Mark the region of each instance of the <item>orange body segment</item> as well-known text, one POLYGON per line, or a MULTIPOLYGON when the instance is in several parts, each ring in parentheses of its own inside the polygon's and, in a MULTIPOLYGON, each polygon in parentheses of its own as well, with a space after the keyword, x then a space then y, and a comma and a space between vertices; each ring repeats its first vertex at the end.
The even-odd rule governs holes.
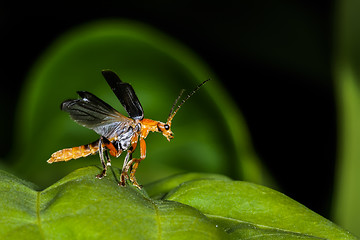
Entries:
POLYGON ((88 156, 97 153, 99 149, 98 144, 99 141, 95 141, 95 142, 88 144, 76 147, 68 148, 60 150, 52 154, 50 159, 46 162, 50 163, 64 161, 68 161, 70 160, 88 156))

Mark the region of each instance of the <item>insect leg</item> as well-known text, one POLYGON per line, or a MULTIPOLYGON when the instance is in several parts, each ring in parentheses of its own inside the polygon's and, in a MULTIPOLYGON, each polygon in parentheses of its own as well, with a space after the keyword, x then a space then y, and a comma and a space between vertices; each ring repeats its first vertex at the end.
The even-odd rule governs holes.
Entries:
POLYGON ((99 143, 98 147, 99 149, 99 153, 100 159, 103 169, 101 173, 96 176, 96 178, 101 179, 105 176, 106 176, 107 166, 104 159, 104 147, 103 145, 104 137, 101 137, 99 143))
POLYGON ((111 166, 111 161, 108 151, 105 151, 105 157, 107 161, 106 160, 106 165, 109 166, 111 166))
POLYGON ((124 186, 125 186, 125 182, 127 178, 128 180, 128 176, 127 172, 129 171, 126 171, 126 167, 128 163, 129 159, 133 158, 132 157, 132 151, 128 151, 126 157, 125 157, 123 165, 121 174, 120 178, 120 182, 119 185, 124 186))
POLYGON ((104 145, 109 151, 110 155, 117 157, 121 154, 122 151, 119 149, 118 151, 117 149, 112 142, 111 142, 106 138, 102 136, 101 138, 104 145))
POLYGON ((120 181, 119 185, 124 186, 125 186, 125 183, 126 179, 129 179, 128 173, 129 171, 129 169, 132 165, 133 161, 132 154, 135 150, 137 145, 138 139, 138 134, 136 133, 132 138, 131 145, 129 149, 127 150, 127 154, 124 161, 121 174, 120 181))
POLYGON ((102 136, 99 141, 99 152, 100 160, 102 164, 103 168, 102 172, 98 175, 97 174, 97 178, 101 179, 102 178, 105 176, 106 176, 107 166, 111 166, 111 160, 109 154, 116 157, 120 155, 122 151, 117 149, 112 142, 111 142, 106 138, 102 136), (104 155, 105 155, 106 161, 106 163, 104 159, 104 155), (105 153, 104 151, 105 148, 105 153))
MULTIPOLYGON (((100 179, 106 176, 107 166, 111 166, 111 160, 109 156, 109 151, 111 155, 115 156, 119 155, 119 153, 116 149, 114 145, 106 138, 102 136, 99 141, 99 146, 98 144, 100 160, 103 168, 102 172, 96 176, 96 177, 100 179), (104 155, 105 155, 106 161, 105 163, 104 155), (104 153, 104 148, 105 150, 105 152, 104 153), (107 148, 106 150, 105 147, 107 148)), ((121 150, 119 150, 120 152, 121 154, 121 150)))
POLYGON ((144 138, 140 138, 140 158, 131 159, 128 163, 126 167, 126 173, 131 167, 130 180, 133 184, 134 185, 140 189, 142 188, 141 185, 139 185, 135 177, 135 173, 137 169, 140 162, 141 161, 146 158, 146 144, 144 138))

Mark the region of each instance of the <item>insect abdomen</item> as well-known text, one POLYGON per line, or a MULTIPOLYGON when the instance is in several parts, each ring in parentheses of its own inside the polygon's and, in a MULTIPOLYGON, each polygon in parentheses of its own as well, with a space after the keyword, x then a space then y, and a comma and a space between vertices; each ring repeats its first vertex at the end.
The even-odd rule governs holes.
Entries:
POLYGON ((46 162, 50 163, 64 161, 68 161, 74 159, 80 158, 81 157, 85 157, 98 152, 99 148, 98 143, 99 145, 99 140, 96 141, 92 143, 76 147, 68 148, 60 150, 52 154, 50 159, 46 162))

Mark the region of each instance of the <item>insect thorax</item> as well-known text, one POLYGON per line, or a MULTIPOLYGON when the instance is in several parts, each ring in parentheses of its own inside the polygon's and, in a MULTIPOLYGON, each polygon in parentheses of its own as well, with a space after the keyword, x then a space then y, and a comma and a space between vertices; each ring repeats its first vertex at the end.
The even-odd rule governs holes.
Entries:
POLYGON ((141 128, 140 124, 138 124, 134 127, 130 126, 128 128, 119 130, 119 131, 115 133, 115 137, 113 141, 112 140, 113 145, 117 148, 118 152, 119 150, 124 151, 128 150, 130 148, 132 139, 135 134, 139 132, 141 128))

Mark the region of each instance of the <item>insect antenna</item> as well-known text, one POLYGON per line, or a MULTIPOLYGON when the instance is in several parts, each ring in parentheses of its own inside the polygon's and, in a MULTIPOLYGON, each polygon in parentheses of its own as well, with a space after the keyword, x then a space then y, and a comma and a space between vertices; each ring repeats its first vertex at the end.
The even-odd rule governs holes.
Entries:
POLYGON ((179 95, 175 101, 171 109, 169 116, 167 120, 167 125, 168 123, 171 127, 171 122, 173 118, 177 112, 186 101, 194 94, 198 91, 200 87, 206 83, 206 82, 210 80, 211 79, 207 79, 200 84, 190 93, 184 98, 175 110, 174 111, 175 106, 179 100, 184 91, 184 89, 182 89, 179 95))
POLYGON ((174 111, 174 109, 177 103, 181 97, 185 90, 186 89, 181 89, 181 90, 178 96, 173 104, 168 117, 169 120, 171 116, 174 111))

